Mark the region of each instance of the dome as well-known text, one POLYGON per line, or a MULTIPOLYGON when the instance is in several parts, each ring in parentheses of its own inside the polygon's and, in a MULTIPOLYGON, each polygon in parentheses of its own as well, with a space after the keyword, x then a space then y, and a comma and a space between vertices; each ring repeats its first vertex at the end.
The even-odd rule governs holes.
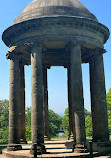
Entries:
POLYGON ((42 17, 46 17, 61 16, 72 16, 84 18, 90 19, 96 21, 97 21, 97 18, 91 13, 89 11, 84 5, 77 0, 35 0, 31 2, 16 19, 15 18, 14 24, 22 22, 28 20, 42 17))

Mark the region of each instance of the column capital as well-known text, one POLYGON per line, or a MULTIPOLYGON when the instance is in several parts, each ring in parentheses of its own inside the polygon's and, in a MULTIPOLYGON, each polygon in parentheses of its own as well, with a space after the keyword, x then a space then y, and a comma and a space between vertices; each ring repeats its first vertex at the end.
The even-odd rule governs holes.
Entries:
POLYGON ((83 43, 84 45, 84 43, 80 41, 81 42, 78 42, 74 40, 75 41, 72 40, 69 42, 69 46, 72 46, 70 45, 75 46, 75 45, 78 46, 76 45, 81 46, 83 43))
POLYGON ((70 50, 72 48, 81 48, 81 44, 71 42, 69 46, 70 50))
POLYGON ((107 52, 106 49, 102 48, 98 48, 91 50, 91 52, 95 52, 95 55, 99 55, 103 54, 107 52))
POLYGON ((107 52, 106 49, 102 48, 98 48, 90 50, 90 53, 93 53, 93 56, 89 57, 88 62, 91 63, 98 57, 103 55, 103 54, 107 52))
POLYGON ((31 52, 35 50, 35 49, 40 50, 44 49, 43 48, 43 44, 41 43, 35 43, 37 44, 33 44, 31 47, 31 52))
POLYGON ((6 55, 6 59, 13 59, 17 56, 15 55, 18 55, 16 51, 17 46, 13 46, 11 47, 10 47, 7 54, 6 55))
POLYGON ((15 59, 19 56, 18 55, 15 51, 11 52, 8 52, 6 55, 6 59, 14 60, 15 59))
POLYGON ((89 63, 93 63, 96 59, 104 55, 102 54, 104 53, 98 53, 94 54, 89 60, 89 63))

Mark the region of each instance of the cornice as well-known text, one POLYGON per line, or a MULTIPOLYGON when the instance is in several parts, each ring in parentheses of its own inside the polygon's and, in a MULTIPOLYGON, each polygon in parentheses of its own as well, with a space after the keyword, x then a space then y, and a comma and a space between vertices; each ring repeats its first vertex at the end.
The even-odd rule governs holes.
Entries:
POLYGON ((56 16, 54 17, 45 17, 34 19, 29 20, 13 25, 8 28, 3 32, 2 39, 7 46, 10 46, 13 39, 14 38, 23 34, 26 32, 33 30, 36 30, 41 31, 41 35, 42 34, 42 30, 46 28, 53 28, 53 25, 55 28, 62 27, 66 27, 70 28, 71 27, 75 28, 78 27, 90 29, 91 31, 98 32, 104 36, 104 43, 106 43, 106 42, 109 37, 110 33, 108 28, 102 24, 92 20, 84 18, 73 17, 63 16, 56 16))

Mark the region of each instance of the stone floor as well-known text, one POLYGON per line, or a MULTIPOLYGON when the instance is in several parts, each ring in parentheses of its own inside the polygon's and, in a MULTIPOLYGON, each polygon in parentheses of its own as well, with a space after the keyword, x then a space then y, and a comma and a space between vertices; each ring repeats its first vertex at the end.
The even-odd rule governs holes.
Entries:
MULTIPOLYGON (((36 157, 49 158, 53 158, 57 157, 59 158, 63 158, 67 157, 68 158, 72 157, 76 158, 79 157, 84 158, 88 157, 89 158, 89 153, 76 153, 72 152, 73 142, 69 141, 71 140, 61 139, 54 139, 50 141, 46 141, 45 144, 46 149, 49 154, 43 154, 36 157)), ((28 145, 24 145, 22 146, 23 150, 15 151, 13 151, 7 152, 6 148, 4 151, 3 149, 3 153, 0 157, 1 158, 9 158, 7 157, 14 158, 31 158, 34 156, 30 155, 30 150, 31 144, 30 144, 31 142, 30 141, 28 145)), ((101 148, 96 145, 98 144, 93 144, 93 151, 94 151, 93 153, 96 158, 99 154, 100 153, 104 153, 105 151, 110 152, 111 152, 111 147, 101 147, 101 148)), ((102 156, 99 158, 110 158, 111 156, 111 155, 107 156, 102 156)), ((88 144, 88 140, 87 143, 88 148, 89 148, 88 144)))

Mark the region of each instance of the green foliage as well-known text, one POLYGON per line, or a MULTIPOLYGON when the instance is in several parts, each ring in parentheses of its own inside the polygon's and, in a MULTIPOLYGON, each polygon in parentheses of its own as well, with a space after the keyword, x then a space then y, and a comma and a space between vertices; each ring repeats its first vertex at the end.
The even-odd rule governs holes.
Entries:
POLYGON ((27 107, 26 110, 25 116, 26 130, 26 140, 31 140, 31 107, 27 107))
POLYGON ((9 101, 7 100, 0 100, 0 139, 4 141, 2 142, 7 142, 8 140, 8 132, 9 134, 8 129, 9 120, 8 122, 9 118, 9 101))
POLYGON ((62 117, 60 116, 52 110, 49 110, 49 132, 51 137, 53 137, 57 135, 59 131, 62 124, 62 117))
MULTIPOLYGON (((50 136, 52 137, 57 136, 59 130, 62 123, 62 117, 61 117, 56 113, 52 110, 49 110, 49 128, 50 136)), ((27 140, 31 140, 31 107, 27 107, 26 112, 26 138, 27 140)))
POLYGON ((66 140, 69 136, 69 131, 67 129, 65 132, 64 130, 65 133, 60 137, 62 138, 66 138, 66 140))
POLYGON ((69 111, 68 106, 65 110, 63 119, 62 120, 62 126, 65 133, 62 135, 62 138, 68 138, 69 134, 69 111))
POLYGON ((68 131, 69 125, 69 111, 68 106, 65 110, 63 119, 62 120, 62 126, 64 131, 68 131))
POLYGON ((0 150, 2 150, 6 148, 6 146, 0 146, 0 150))
MULTIPOLYGON (((8 142, 8 138, 9 128, 8 123, 9 125, 9 101, 7 100, 0 100, 0 143, 5 142, 3 143, 8 142)), ((51 138, 52 137, 57 135, 59 130, 62 123, 62 117, 55 113, 53 112, 55 111, 49 110, 49 125, 51 138)), ((26 117, 25 121, 26 125, 26 138, 27 140, 31 140, 31 107, 27 107, 26 110, 25 117, 26 117)))
MULTIPOLYGON (((92 120, 91 113, 86 109, 84 109, 85 115, 85 124, 86 132, 86 136, 92 136, 92 120)), ((68 108, 66 108, 64 114, 64 116, 62 121, 62 125, 64 132, 65 130, 65 135, 64 133, 62 137, 66 137, 64 138, 68 137, 69 133, 68 134, 69 124, 69 112, 68 108)))
POLYGON ((107 101, 107 105, 108 115, 108 125, 110 135, 111 133, 111 89, 109 89, 109 91, 106 96, 107 101))
POLYGON ((91 117, 91 112, 90 112, 86 109, 84 108, 85 117, 89 116, 90 115, 91 117))
POLYGON ((0 100, 0 128, 6 126, 8 126, 9 110, 9 101, 7 100, 0 100))
POLYGON ((91 113, 86 109, 84 109, 85 115, 85 126, 86 132, 86 136, 92 136, 92 120, 91 113))

